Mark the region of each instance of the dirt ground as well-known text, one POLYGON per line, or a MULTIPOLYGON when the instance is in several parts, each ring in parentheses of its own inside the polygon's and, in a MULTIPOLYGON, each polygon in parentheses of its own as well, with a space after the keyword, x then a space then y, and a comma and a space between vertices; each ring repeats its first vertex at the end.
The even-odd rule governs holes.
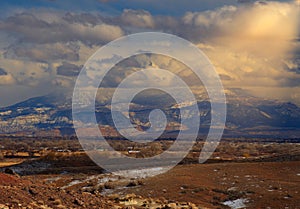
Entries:
POLYGON ((105 209, 118 208, 196 208, 289 208, 293 209, 300 208, 300 161, 292 162, 271 162, 249 163, 229 163, 207 164, 180 165, 164 174, 149 178, 141 179, 126 179, 108 174, 69 173, 63 174, 45 174, 18 176, 0 173, 0 208, 101 208, 105 209))
POLYGON ((247 208, 300 208, 300 161, 294 162, 243 163, 227 163, 217 164, 195 165, 180 165, 167 173, 144 180, 144 185, 140 187, 131 188, 124 191, 124 193, 134 193, 139 195, 157 198, 162 197, 169 199, 174 199, 180 201, 190 201, 200 206, 204 206, 210 208, 219 208, 224 206, 221 203, 227 200, 233 200, 241 198, 245 199, 247 208))

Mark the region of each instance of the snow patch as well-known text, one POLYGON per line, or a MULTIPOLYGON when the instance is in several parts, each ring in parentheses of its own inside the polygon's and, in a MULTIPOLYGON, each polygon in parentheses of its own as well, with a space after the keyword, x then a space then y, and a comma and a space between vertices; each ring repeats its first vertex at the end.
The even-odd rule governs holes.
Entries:
POLYGON ((231 200, 223 202, 223 205, 229 206, 230 208, 235 209, 239 209, 244 208, 246 207, 245 203, 249 202, 248 201, 247 199, 239 198, 241 199, 237 199, 232 201, 229 201, 231 200))
POLYGON ((118 171, 114 173, 115 175, 124 176, 135 176, 137 178, 144 178, 160 174, 161 173, 165 170, 169 170, 168 169, 167 167, 155 167, 153 168, 136 169, 134 170, 126 170, 118 171))
POLYGON ((260 111, 261 114, 267 118, 272 119, 272 117, 268 114, 266 112, 260 111))
POLYGON ((85 181, 75 180, 71 182, 67 185, 60 188, 63 189, 65 189, 74 185, 76 185, 84 182, 85 181))

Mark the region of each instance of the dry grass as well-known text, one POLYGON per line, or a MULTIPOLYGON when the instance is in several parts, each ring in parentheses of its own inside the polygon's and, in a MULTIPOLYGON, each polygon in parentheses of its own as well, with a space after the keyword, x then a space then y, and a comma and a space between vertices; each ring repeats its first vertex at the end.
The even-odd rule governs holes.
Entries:
POLYGON ((15 159, 13 160, 6 160, 0 161, 0 168, 5 167, 6 167, 19 164, 25 161, 22 159, 15 159))
POLYGON ((63 159, 70 157, 74 157, 79 156, 84 154, 85 153, 77 152, 68 153, 64 152, 59 152, 51 151, 47 153, 43 156, 42 155, 42 159, 45 159, 51 161, 55 161, 63 159))

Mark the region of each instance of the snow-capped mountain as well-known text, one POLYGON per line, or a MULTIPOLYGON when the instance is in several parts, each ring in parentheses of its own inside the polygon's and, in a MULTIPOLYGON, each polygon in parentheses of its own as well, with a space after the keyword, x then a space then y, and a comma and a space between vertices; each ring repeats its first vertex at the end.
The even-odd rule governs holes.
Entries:
MULTIPOLYGON (((234 89, 226 91, 227 99, 227 119, 225 131, 225 135, 236 136, 251 136, 255 137, 264 136, 290 138, 297 138, 300 128, 300 108, 293 103, 276 101, 264 100, 250 96, 239 90, 234 89)), ((0 109, 0 131, 1 135, 10 134, 39 135, 53 135, 57 136, 74 134, 72 116, 72 97, 64 94, 52 94, 45 96, 32 98, 14 105, 0 109)), ((137 127, 143 129, 147 129, 150 125, 148 117, 151 111, 158 108, 163 110, 168 120, 167 133, 174 134, 181 130, 180 125, 180 113, 179 108, 184 109, 186 114, 194 115, 190 107, 196 104, 195 102, 187 101, 181 104, 177 104, 169 97, 163 94, 156 94, 150 98, 146 95, 138 98, 131 103, 129 115, 132 123, 137 127), (148 102, 147 98, 152 102, 148 102)), ((114 125, 112 119, 109 105, 98 102, 96 108, 96 117, 99 125, 107 128, 107 135, 112 132, 114 125)), ((200 133, 205 135, 210 125, 210 117, 211 109, 209 101, 205 98, 196 102, 200 113, 199 117, 201 122, 200 133)), ((82 111, 80 116, 82 123, 88 123, 92 112, 82 111)), ((125 117, 126 113, 121 113, 125 117)))

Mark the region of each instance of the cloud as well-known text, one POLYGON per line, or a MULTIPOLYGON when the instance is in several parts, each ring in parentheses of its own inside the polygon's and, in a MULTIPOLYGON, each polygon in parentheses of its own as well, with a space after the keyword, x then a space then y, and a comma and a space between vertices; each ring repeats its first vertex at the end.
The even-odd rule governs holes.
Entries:
POLYGON ((89 41, 96 42, 102 42, 107 43, 105 42, 111 41, 122 36, 124 34, 123 33, 122 29, 118 26, 111 25, 107 24, 100 24, 93 27, 87 26, 85 26, 81 24, 73 24, 68 28, 70 33, 75 35, 74 36, 75 40, 80 40, 84 42, 87 40, 89 41))
POLYGON ((135 27, 146 28, 154 28, 155 25, 154 20, 151 14, 148 12, 144 10, 137 10, 125 9, 120 18, 125 24, 130 25, 135 27))
MULTIPOLYGON (((190 33, 186 33, 187 37, 199 43, 198 46, 207 54, 219 73, 226 88, 240 88, 249 90, 253 95, 258 96, 266 95, 261 92, 268 92, 269 96, 275 99, 287 99, 288 97, 295 102, 295 97, 293 93, 300 83, 300 77, 297 71, 299 65, 296 60, 295 54, 298 46, 297 42, 293 41, 297 36, 298 22, 297 16, 298 14, 297 7, 292 3, 269 2, 264 4, 258 3, 239 6, 226 6, 216 10, 197 13, 187 13, 182 19, 186 27, 186 31, 190 31, 190 33), (275 94, 270 94, 271 88, 278 89, 283 88, 275 94), (290 92, 286 89, 290 89, 290 92)), ((300 100, 296 102, 300 104, 300 100)))
POLYGON ((10 74, 6 74, 4 75, 0 75, 0 85, 11 85, 16 83, 16 81, 14 77, 10 74))
POLYGON ((41 43, 54 43, 59 42, 78 41, 90 43, 105 43, 109 41, 113 40, 123 35, 122 29, 118 26, 108 24, 104 23, 100 23, 95 25, 84 24, 80 23, 70 23, 61 18, 59 22, 54 22, 50 23, 36 17, 35 15, 26 13, 21 13, 11 17, 9 17, 3 21, 0 22, 0 29, 16 35, 21 38, 22 42, 41 43))
POLYGON ((10 46, 3 56, 8 59, 19 59, 31 61, 41 62, 45 62, 47 63, 56 60, 75 61, 79 61, 78 47, 71 44, 56 43, 52 44, 26 44, 22 43, 24 44, 19 44, 10 46))
POLYGON ((14 77, 10 74, 6 72, 3 68, 0 68, 0 85, 12 85, 16 83, 16 81, 14 77))
POLYGON ((0 68, 0 76, 8 75, 7 74, 7 73, 4 69, 0 68))
POLYGON ((237 12, 238 8, 235 6, 225 6, 217 10, 201 12, 187 12, 183 18, 183 22, 186 24, 192 25, 196 27, 202 27, 208 29, 212 27, 216 27, 221 26, 225 24, 227 24, 231 22, 233 17, 237 12))
POLYGON ((100 23, 103 23, 103 17, 102 17, 99 15, 92 14, 86 13, 71 13, 69 12, 64 15, 63 15, 62 19, 72 24, 77 23, 85 25, 92 25, 94 26, 100 23))
POLYGON ((52 87, 52 89, 63 88, 66 90, 68 90, 74 87, 74 80, 66 77, 56 77, 55 79, 51 81, 51 85, 56 87, 52 87))
MULTIPOLYGON (((160 15, 145 10, 141 7, 132 7, 140 9, 122 9, 118 15, 102 15, 98 13, 74 12, 67 12, 62 10, 48 9, 39 10, 24 9, 6 18, 0 20, 1 40, 5 45, 0 45, 0 66, 5 70, 0 77, 5 85, 17 83, 21 85, 36 86, 47 82, 47 88, 58 86, 72 88, 74 81, 79 69, 94 52, 102 45, 123 35, 150 30, 171 33, 190 40, 206 53, 216 68, 226 88, 239 88, 251 90, 254 95, 263 95, 259 92, 270 92, 270 89, 286 89, 277 94, 273 98, 300 98, 299 94, 289 94, 287 88, 294 92, 300 85, 299 61, 295 54, 300 52, 299 44, 294 41, 297 35, 298 21, 297 17, 298 13, 296 5, 292 3, 273 2, 269 1, 265 4, 255 3, 223 6, 208 10, 202 11, 192 9, 181 17, 177 16, 170 16, 167 11, 160 15)), ((171 59, 154 56, 142 56, 137 59, 129 61, 123 66, 117 66, 113 74, 109 75, 104 83, 107 87, 114 87, 130 73, 134 72, 143 67, 148 66, 153 62, 161 68, 166 68, 187 79, 194 84, 198 82, 192 79, 193 75, 186 67, 171 59)))
POLYGON ((137 10, 148 10, 151 14, 156 15, 164 15, 169 14, 173 16, 179 16, 183 15, 187 11, 203 11, 210 10, 221 7, 224 5, 229 4, 227 5, 237 4, 237 0, 225 0, 227 1, 221 0, 192 0, 185 1, 179 0, 163 0, 165 1, 157 0, 98 0, 98 1, 120 10, 123 10, 127 8, 133 8, 137 10))
POLYGON ((39 63, 28 61, 17 60, 5 59, 0 59, 0 67, 5 68, 8 73, 8 75, 10 75, 14 78, 6 77, 6 84, 7 82, 7 85, 9 80, 12 84, 16 83, 31 86, 37 86, 37 85, 45 83, 47 80, 51 80, 53 75, 51 69, 49 69, 49 65, 45 63, 39 63))
POLYGON ((57 75, 69 76, 71 77, 78 76, 78 73, 79 75, 81 68, 84 66, 79 66, 69 63, 65 62, 57 68, 57 75))
MULTIPOLYGON (((138 86, 149 84, 149 85, 154 82, 156 83, 157 87, 166 87, 175 88, 180 87, 176 79, 176 75, 183 79, 187 84, 191 86, 195 86, 199 87, 201 85, 201 81, 198 80, 196 75, 185 65, 179 61, 173 58, 166 56, 162 55, 150 54, 141 54, 126 59, 120 62, 109 71, 105 76, 101 84, 101 88, 114 88, 118 87, 121 82, 129 76, 141 70, 149 69, 148 73, 144 74, 139 74, 130 84, 138 86), (162 71, 157 70, 149 70, 152 69, 164 69, 173 73, 173 76, 162 71)), ((96 62, 92 64, 94 70, 90 70, 87 74, 87 78, 91 80, 95 79, 97 82, 97 76, 102 76, 102 71, 99 71, 103 65, 103 63, 98 63, 96 62)), ((113 61, 113 58, 105 60, 107 63, 113 61)), ((126 84, 127 89, 130 85, 126 84)))
POLYGON ((183 18, 183 22, 187 25, 198 28, 198 34, 192 34, 193 38, 197 39, 196 35, 198 35, 201 39, 201 34, 215 44, 227 46, 234 49, 257 53, 261 53, 263 55, 268 55, 274 51, 280 53, 288 47, 288 41, 296 37, 297 35, 297 20, 298 14, 297 7, 292 3, 269 2, 264 4, 258 3, 236 7, 237 6, 226 6, 216 10, 197 13, 187 13, 183 18))

